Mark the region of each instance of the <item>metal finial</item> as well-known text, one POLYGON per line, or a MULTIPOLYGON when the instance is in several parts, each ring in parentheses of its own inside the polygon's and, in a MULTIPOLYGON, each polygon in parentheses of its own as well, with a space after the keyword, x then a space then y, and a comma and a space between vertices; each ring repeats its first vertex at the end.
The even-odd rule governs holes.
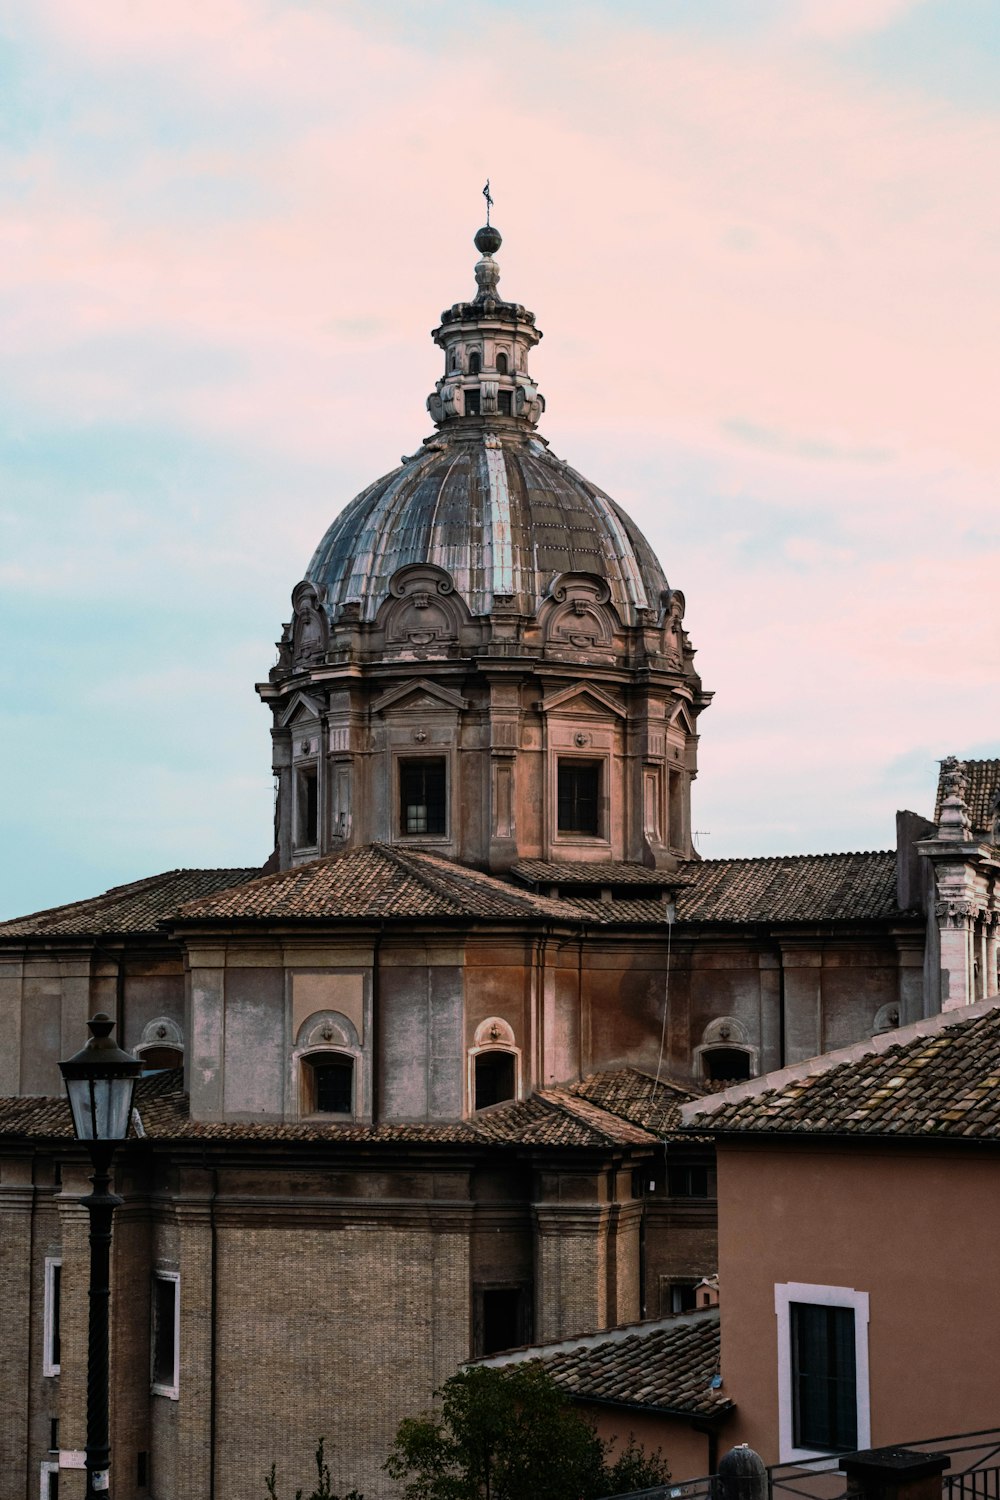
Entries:
POLYGON ((493 205, 493 200, 490 194, 490 182, 488 178, 482 191, 485 198, 487 207, 486 222, 488 228, 490 224, 490 211, 493 205))

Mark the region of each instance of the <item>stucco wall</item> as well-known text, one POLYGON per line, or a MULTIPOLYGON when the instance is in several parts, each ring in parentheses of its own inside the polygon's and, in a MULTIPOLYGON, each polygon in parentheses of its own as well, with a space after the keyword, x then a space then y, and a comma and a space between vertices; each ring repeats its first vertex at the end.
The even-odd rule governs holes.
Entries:
POLYGON ((995 1356, 1000 1337, 1000 1308, 995 1295, 995 1271, 1000 1221, 997 1157, 943 1149, 722 1144, 718 1151, 722 1369, 727 1394, 738 1404, 736 1440, 748 1441, 768 1463, 778 1461, 778 1392, 775 1284, 793 1282, 851 1288, 869 1293, 871 1439, 873 1446, 995 1426, 1000 1408, 1000 1373, 995 1356))

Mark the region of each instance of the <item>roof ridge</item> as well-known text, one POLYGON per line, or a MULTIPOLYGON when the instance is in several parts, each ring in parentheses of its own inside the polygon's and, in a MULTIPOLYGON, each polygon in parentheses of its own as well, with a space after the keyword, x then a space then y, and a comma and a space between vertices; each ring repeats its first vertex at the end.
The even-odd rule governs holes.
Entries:
POLYGON ((735 856, 723 856, 685 861, 685 869, 689 866, 702 869, 708 866, 740 863, 749 864, 762 864, 770 862, 789 861, 826 860, 878 856, 878 855, 895 857, 896 851, 892 849, 871 849, 865 850, 831 851, 816 853, 803 853, 735 856))
POLYGON ((433 893, 450 903, 458 914, 462 913, 461 905, 453 892, 449 890, 433 869, 429 872, 419 861, 416 868, 407 862, 407 858, 419 857, 424 851, 400 849, 393 845, 377 842, 368 846, 376 848, 390 859, 405 874, 423 881, 433 893))
POLYGON ((222 873, 242 873, 260 868, 256 866, 220 866, 216 867, 179 867, 111 887, 93 896, 86 897, 4 919, 0 923, 0 937, 6 928, 59 915, 67 916, 78 911, 100 909, 103 903, 113 904, 123 897, 135 895, 161 886, 170 879, 192 875, 204 875, 222 873))

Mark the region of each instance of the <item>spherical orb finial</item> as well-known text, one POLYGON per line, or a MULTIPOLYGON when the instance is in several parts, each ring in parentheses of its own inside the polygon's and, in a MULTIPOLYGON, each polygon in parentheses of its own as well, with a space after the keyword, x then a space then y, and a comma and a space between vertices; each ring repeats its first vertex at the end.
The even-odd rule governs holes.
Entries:
POLYGON ((474 238, 474 244, 482 255, 491 255, 499 249, 502 243, 502 238, 498 230, 493 225, 486 225, 479 229, 474 238))

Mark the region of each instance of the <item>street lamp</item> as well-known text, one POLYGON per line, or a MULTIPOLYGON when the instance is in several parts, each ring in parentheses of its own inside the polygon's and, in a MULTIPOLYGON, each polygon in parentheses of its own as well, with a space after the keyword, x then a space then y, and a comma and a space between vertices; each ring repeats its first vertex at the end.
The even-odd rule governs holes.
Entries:
POLYGON ((117 1045, 110 1035, 115 1022, 101 1011, 87 1022, 92 1035, 82 1049, 60 1065, 70 1104, 76 1137, 87 1146, 94 1170, 91 1179, 94 1191, 82 1200, 90 1216, 90 1268, 87 1395, 86 1496, 108 1498, 110 1450, 109 1429, 109 1343, 110 1253, 113 1210, 124 1201, 110 1190, 110 1170, 115 1148, 127 1136, 135 1081, 142 1063, 117 1045))

